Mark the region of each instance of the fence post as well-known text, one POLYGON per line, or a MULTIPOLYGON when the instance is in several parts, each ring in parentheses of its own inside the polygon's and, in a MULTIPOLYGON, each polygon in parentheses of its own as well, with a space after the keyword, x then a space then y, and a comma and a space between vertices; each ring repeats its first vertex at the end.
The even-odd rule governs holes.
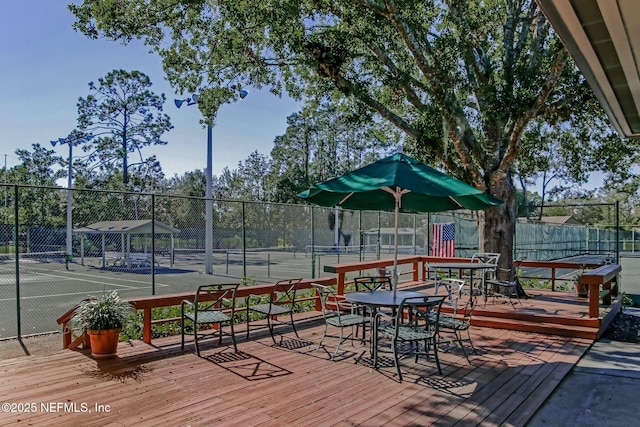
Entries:
POLYGON ((242 201, 242 242, 243 264, 243 277, 247 278, 247 272, 246 251, 246 236, 245 207, 245 203, 246 202, 242 201))
POLYGON ((315 211, 313 206, 311 206, 311 261, 311 278, 315 278, 315 243, 314 222, 314 213, 315 211))
POLYGON ((376 251, 377 259, 379 260, 381 256, 381 213, 379 210, 377 213, 378 217, 377 232, 377 247, 376 251))
POLYGON ((417 239, 417 214, 414 213, 413 216, 413 232, 414 230, 413 239, 413 255, 416 255, 417 253, 416 247, 417 239))
POLYGON ((360 209, 358 212, 359 216, 358 225, 359 234, 359 238, 360 242, 359 243, 360 247, 359 254, 359 261, 364 261, 365 259, 365 253, 366 249, 364 239, 364 234, 362 228, 362 212, 360 209))
POLYGON ((17 184, 14 187, 14 243, 16 287, 16 321, 17 337, 19 341, 21 338, 21 317, 20 294, 20 285, 19 252, 19 231, 18 227, 19 223, 19 190, 17 184))
POLYGON ((151 196, 151 231, 152 235, 151 246, 151 265, 152 295, 156 295, 155 280, 155 243, 156 239, 155 228, 155 196, 153 193, 151 196))
POLYGON ((615 206, 616 229, 616 262, 620 263, 620 241, 619 234, 620 230, 619 217, 619 201, 617 200, 616 199, 615 206))

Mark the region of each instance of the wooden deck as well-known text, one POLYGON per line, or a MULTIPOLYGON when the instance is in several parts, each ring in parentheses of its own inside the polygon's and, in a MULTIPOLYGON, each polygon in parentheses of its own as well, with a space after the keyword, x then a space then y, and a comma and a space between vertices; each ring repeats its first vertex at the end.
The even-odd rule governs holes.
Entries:
MULTIPOLYGON (((268 335, 253 334, 248 341, 239 340, 237 355, 227 346, 211 342, 198 359, 191 345, 181 352, 178 337, 155 339, 152 346, 141 341, 121 344, 118 358, 106 361, 94 361, 85 350, 61 350, 51 355, 23 357, 0 361, 0 385, 5 403, 32 404, 31 412, 0 412, 0 425, 94 426, 223 425, 278 426, 481 425, 524 425, 594 341, 589 339, 477 327, 472 327, 472 338, 480 353, 471 357, 474 366, 469 365, 459 349, 440 353, 443 375, 438 375, 433 362, 403 361, 404 383, 398 383, 393 366, 384 366, 378 372, 370 367, 366 358, 354 362, 366 349, 357 342, 354 348, 348 342, 335 361, 329 361, 329 352, 315 349, 322 333, 322 321, 314 311, 297 318, 301 340, 286 330, 280 346, 274 346, 268 335)), ((327 344, 332 346, 337 340, 329 339, 327 344)))
MULTIPOLYGON (((599 317, 589 317, 589 299, 577 296, 575 292, 557 291, 534 289, 527 288, 526 292, 530 298, 518 300, 512 297, 515 308, 505 298, 499 299, 488 298, 486 305, 480 297, 472 319, 472 325, 500 329, 504 329, 589 339, 594 340, 602 336, 620 308, 621 298, 614 299, 609 306, 599 305, 599 317)), ((405 282, 406 289, 414 289, 418 288, 427 292, 433 292, 434 287, 431 283, 420 285, 410 282, 405 282)))

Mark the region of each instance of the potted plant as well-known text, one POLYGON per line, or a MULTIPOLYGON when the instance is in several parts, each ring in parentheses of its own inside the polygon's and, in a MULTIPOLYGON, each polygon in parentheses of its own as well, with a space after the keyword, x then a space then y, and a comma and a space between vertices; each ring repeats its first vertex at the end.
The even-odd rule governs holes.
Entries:
POLYGON ((587 297, 588 295, 588 289, 589 291, 588 285, 580 284, 580 280, 585 269, 584 266, 579 270, 577 271, 576 272, 573 277, 574 283, 578 297, 587 297))
POLYGON ((121 298, 116 291, 103 294, 100 298, 86 300, 79 306, 72 320, 75 324, 88 334, 90 342, 91 351, 93 358, 104 358, 115 357, 120 334, 122 328, 134 311, 133 306, 129 303, 121 298))

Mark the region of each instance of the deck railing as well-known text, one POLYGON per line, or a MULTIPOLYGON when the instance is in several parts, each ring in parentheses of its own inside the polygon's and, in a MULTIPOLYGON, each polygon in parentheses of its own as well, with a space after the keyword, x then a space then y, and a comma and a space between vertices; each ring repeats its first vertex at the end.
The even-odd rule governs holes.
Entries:
MULTIPOLYGON (((194 292, 184 292, 171 294, 139 297, 131 298, 127 300, 137 309, 143 311, 143 341, 150 344, 152 339, 152 327, 154 324, 165 323, 171 321, 178 321, 181 319, 169 318, 153 319, 152 314, 152 309, 163 307, 179 306, 183 300, 193 301, 195 294, 194 292)), ((80 332, 78 336, 73 336, 73 329, 71 324, 71 320, 78 306, 76 306, 68 311, 57 319, 58 324, 62 325, 63 329, 63 348, 74 348, 80 345, 87 345, 88 341, 86 336, 80 332)), ((245 298, 251 295, 269 295, 275 283, 239 287, 236 293, 236 298, 245 298)), ((325 278, 304 279, 298 284, 297 289, 312 289, 312 283, 317 283, 329 286, 335 285, 336 281, 334 277, 323 277, 325 278)), ((302 300, 310 300, 317 299, 313 296, 302 300)), ((316 303, 316 310, 320 311, 319 303, 316 303)), ((241 311, 245 307, 240 307, 235 311, 241 311)))
MULTIPOLYGON (((531 268, 542 269, 539 274, 520 276, 525 279, 550 280, 551 290, 555 291, 557 282, 565 282, 572 279, 566 276, 572 276, 574 272, 598 267, 602 264, 590 263, 581 263, 557 261, 530 261, 524 260, 521 268, 531 268), (570 272, 561 275, 560 270, 569 270, 570 272)), ((414 281, 426 281, 427 276, 425 270, 427 264, 434 264, 440 262, 469 262, 471 258, 420 256, 398 257, 398 269, 401 273, 399 279, 399 283, 414 281), (410 270, 405 269, 409 264, 410 270)), ((393 265, 393 259, 343 263, 324 266, 324 272, 337 274, 338 293, 343 294, 348 274, 356 272, 360 275, 369 272, 370 276, 376 274, 378 269, 383 269, 387 272, 393 265)))

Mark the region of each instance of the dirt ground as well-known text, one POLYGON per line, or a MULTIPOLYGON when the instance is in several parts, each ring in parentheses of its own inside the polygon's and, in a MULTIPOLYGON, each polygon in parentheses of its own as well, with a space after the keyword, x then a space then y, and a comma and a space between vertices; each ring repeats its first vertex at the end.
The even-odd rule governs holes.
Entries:
POLYGON ((26 337, 21 340, 13 339, 9 339, 0 341, 0 360, 33 355, 43 355, 50 354, 57 351, 63 350, 62 335, 57 332, 52 334, 48 334, 26 337))
POLYGON ((629 342, 636 343, 640 342, 640 311, 636 308, 634 309, 629 309, 627 312, 619 314, 606 331, 603 337, 615 341, 629 342))

